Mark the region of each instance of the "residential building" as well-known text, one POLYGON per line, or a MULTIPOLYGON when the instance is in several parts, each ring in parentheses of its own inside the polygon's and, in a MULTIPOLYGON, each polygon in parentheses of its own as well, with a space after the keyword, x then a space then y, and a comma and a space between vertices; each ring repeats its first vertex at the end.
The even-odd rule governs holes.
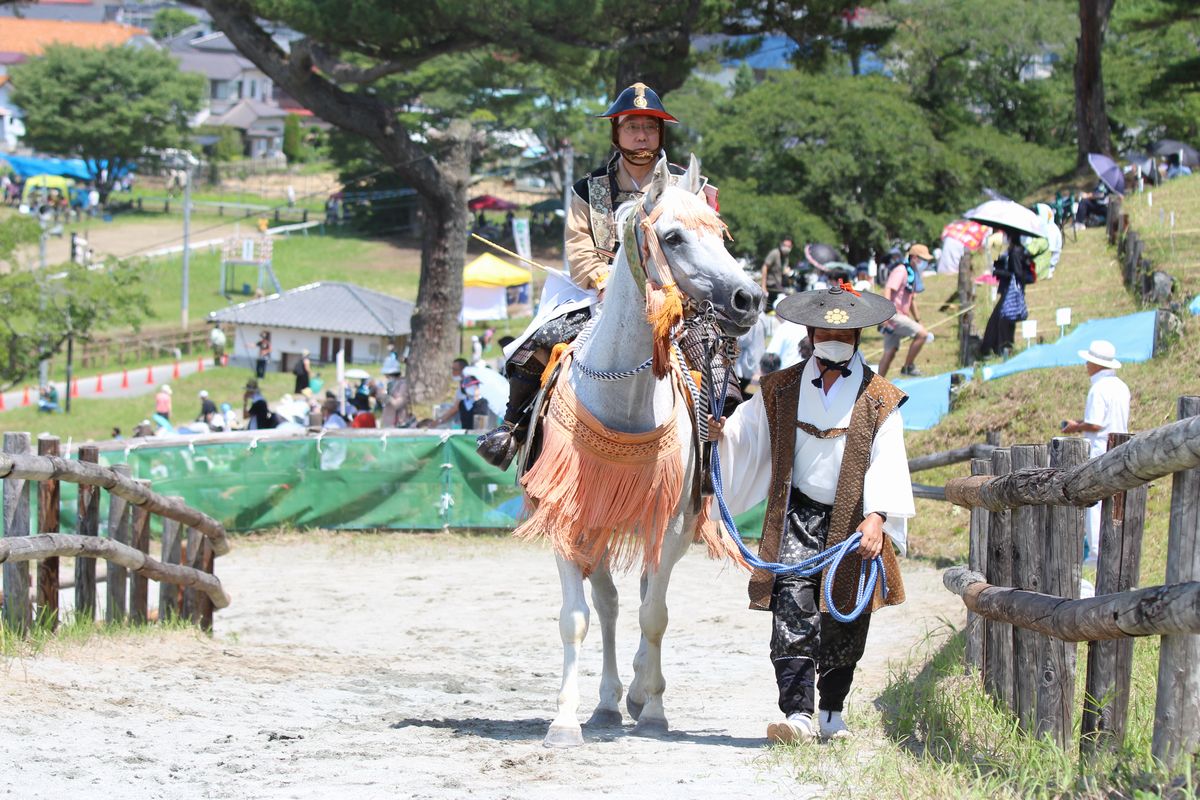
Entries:
POLYGON ((411 331, 411 318, 415 306, 411 302, 352 284, 340 282, 319 282, 215 311, 209 315, 210 322, 220 323, 228 334, 232 327, 229 352, 233 363, 252 367, 258 354, 256 344, 262 331, 270 332, 273 346, 269 370, 290 371, 305 349, 314 364, 335 362, 338 350, 344 352, 345 364, 381 364, 389 344, 394 344, 398 352, 403 352, 411 331))

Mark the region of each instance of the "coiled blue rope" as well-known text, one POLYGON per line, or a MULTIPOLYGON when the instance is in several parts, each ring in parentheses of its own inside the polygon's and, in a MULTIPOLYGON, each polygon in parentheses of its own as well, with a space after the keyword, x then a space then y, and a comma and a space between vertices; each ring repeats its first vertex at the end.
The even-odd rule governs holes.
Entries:
MULTIPOLYGON (((858 549, 863 535, 858 530, 842 542, 796 564, 763 561, 747 547, 724 500, 719 451, 719 447, 713 446, 711 452, 711 469, 714 492, 726 530, 730 533, 743 557, 751 567, 765 569, 776 575, 814 576, 829 568, 830 579, 824 581, 824 599, 832 617, 839 622, 848 623, 856 620, 871 603, 877 582, 881 584, 883 596, 887 597, 888 591, 882 556, 877 556, 869 560, 862 558, 854 608, 847 613, 841 612, 835 605, 832 592, 835 575, 845 557, 858 549)), ((725 387, 715 397, 709 396, 714 419, 720 419, 726 396, 725 387)))

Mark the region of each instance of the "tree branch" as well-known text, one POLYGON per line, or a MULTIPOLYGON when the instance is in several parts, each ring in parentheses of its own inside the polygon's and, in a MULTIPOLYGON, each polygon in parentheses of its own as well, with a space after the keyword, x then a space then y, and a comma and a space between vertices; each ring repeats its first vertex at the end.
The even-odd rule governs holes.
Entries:
POLYGON ((203 8, 211 15, 216 26, 225 33, 237 49, 295 98, 321 118, 371 141, 381 153, 386 163, 424 195, 448 206, 455 202, 454 195, 433 158, 418 145, 390 108, 378 99, 365 94, 348 92, 317 71, 312 46, 300 46, 290 55, 284 52, 258 23, 248 5, 241 0, 186 0, 189 4, 203 8))

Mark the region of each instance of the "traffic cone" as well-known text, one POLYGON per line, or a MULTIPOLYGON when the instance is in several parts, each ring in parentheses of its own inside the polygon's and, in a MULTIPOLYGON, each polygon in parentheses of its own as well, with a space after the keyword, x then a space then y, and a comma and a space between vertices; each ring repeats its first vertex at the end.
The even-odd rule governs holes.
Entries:
POLYGON ((221 358, 221 362, 222 366, 227 367, 229 362, 229 358, 228 354, 222 354, 221 358))
POLYGON ((180 379, 180 366, 178 361, 176 361, 173 366, 172 379, 180 379))
POLYGON ((103 373, 97 375, 96 385, 95 392, 100 395, 103 391, 103 373))
POLYGON ((123 389, 129 389, 129 384, 128 373, 127 369, 123 369, 121 387, 123 389))
POLYGON ((204 361, 205 360, 203 356, 198 358, 197 369, 198 372, 204 372, 204 361))
POLYGON ((3 393, 0 393, 0 411, 6 410, 5 402, 3 393))
POLYGON ((70 395, 72 397, 79 397, 79 392, 78 379, 74 379, 71 386, 70 395))
POLYGON ((148 365, 146 379, 145 383, 151 386, 154 382, 153 375, 152 371, 153 367, 149 366, 148 365))
POLYGON ((30 397, 29 386, 24 387, 23 397, 21 405, 24 406, 29 406, 31 402, 30 397))

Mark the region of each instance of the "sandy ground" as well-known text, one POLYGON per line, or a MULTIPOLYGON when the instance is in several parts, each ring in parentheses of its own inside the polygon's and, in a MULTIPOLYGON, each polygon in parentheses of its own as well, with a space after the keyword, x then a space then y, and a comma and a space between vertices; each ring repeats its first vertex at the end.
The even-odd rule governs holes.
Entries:
MULTIPOLYGON (((629 729, 585 730, 586 746, 569 751, 543 749, 540 741, 554 712, 561 657, 556 621, 560 590, 550 552, 502 539, 317 534, 242 541, 218 563, 218 573, 234 597, 232 606, 217 614, 214 638, 183 631, 97 638, 85 644, 56 644, 37 656, 9 660, 0 692, 8 720, 0 745, 7 794, 18 797, 92 797, 117 794, 148 798, 556 798, 565 797, 653 798, 816 797, 821 787, 799 786, 764 748, 764 724, 777 716, 772 673, 766 655, 770 616, 745 609, 744 577, 693 552, 676 569, 669 597, 671 621, 665 646, 666 704, 672 732, 662 740, 630 736, 629 729)), ((888 662, 905 662, 913 645, 942 620, 963 623, 962 606, 940 586, 939 572, 910 565, 906 575, 909 602, 878 615, 847 712, 872 703, 886 682, 888 662)), ((625 575, 618 647, 623 681, 628 683, 636 635, 636 580, 625 575)), ((594 705, 599 678, 599 630, 594 624, 583 655, 581 720, 594 705)))

